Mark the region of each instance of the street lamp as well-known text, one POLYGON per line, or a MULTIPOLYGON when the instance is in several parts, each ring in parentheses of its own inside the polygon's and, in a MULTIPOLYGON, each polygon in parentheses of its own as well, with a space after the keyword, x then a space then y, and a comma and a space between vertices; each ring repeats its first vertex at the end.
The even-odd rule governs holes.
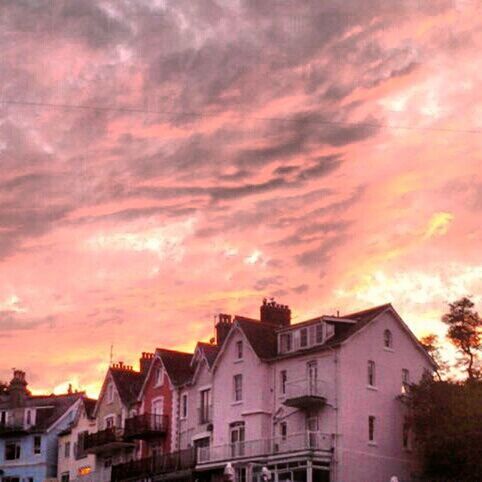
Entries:
POLYGON ((267 482, 271 480, 272 476, 271 471, 265 466, 263 466, 261 472, 261 474, 263 482, 267 482))
POLYGON ((234 481, 235 473, 233 466, 232 466, 231 462, 228 462, 225 467, 224 472, 224 476, 227 481, 232 482, 234 481))

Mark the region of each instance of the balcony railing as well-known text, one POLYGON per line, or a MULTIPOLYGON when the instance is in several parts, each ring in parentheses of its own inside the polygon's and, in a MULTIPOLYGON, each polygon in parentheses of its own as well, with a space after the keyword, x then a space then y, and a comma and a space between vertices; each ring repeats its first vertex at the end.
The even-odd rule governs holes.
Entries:
POLYGON ((199 448, 197 455, 198 464, 202 464, 243 458, 264 457, 272 455, 302 451, 316 451, 331 452, 333 445, 333 435, 319 432, 302 432, 284 437, 246 441, 229 444, 220 446, 199 448))
POLYGON ((98 453, 104 451, 112 450, 128 446, 135 446, 124 438, 124 431, 121 429, 113 427, 86 435, 84 441, 84 450, 89 453, 98 453))
POLYGON ((312 408, 323 405, 326 401, 327 395, 327 386, 326 382, 319 380, 305 379, 295 381, 286 383, 284 404, 288 406, 299 408, 312 408))
POLYGON ((125 422, 124 437, 127 439, 141 439, 145 440, 159 437, 167 433, 169 425, 169 419, 167 415, 163 415, 146 413, 126 419, 125 422))
POLYGON ((189 470, 195 468, 196 462, 195 453, 195 449, 188 449, 175 452, 137 460, 112 466, 111 482, 117 482, 135 479, 140 479, 162 474, 184 470, 189 470))
POLYGON ((10 421, 6 422, 0 423, 0 437, 4 436, 19 435, 24 434, 28 432, 28 429, 24 427, 25 426, 21 423, 13 422, 14 421, 10 421))
POLYGON ((198 420, 200 425, 210 423, 212 422, 212 417, 213 409, 212 405, 205 405, 207 406, 202 406, 198 408, 198 420))

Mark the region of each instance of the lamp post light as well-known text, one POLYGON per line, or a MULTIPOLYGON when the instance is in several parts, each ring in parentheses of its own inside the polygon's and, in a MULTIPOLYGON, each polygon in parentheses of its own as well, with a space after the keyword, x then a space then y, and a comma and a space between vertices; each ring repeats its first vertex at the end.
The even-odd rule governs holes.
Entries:
POLYGON ((265 466, 263 466, 261 470, 262 481, 264 482, 268 482, 272 479, 272 475, 270 470, 265 466))
POLYGON ((224 470, 224 477, 227 482, 234 482, 235 474, 235 472, 231 462, 228 462, 225 467, 224 470))

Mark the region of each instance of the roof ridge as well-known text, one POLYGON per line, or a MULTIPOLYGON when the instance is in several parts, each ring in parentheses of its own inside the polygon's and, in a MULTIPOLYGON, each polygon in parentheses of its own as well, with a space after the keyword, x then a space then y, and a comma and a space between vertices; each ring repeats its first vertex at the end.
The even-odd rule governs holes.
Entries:
POLYGON ((175 354, 192 356, 193 354, 194 353, 179 351, 181 350, 176 350, 165 348, 158 348, 160 347, 156 348, 156 351, 161 352, 167 352, 175 354))
POLYGON ((390 302, 384 304, 362 310, 345 315, 341 316, 341 318, 348 318, 366 314, 372 311, 376 311, 383 308, 387 308, 392 306, 390 302))

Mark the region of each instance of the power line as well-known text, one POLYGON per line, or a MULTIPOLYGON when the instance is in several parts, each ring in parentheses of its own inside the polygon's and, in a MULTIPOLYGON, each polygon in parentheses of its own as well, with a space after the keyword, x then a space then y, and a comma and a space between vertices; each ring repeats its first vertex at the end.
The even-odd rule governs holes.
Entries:
MULTIPOLYGON (((17 106, 47 108, 71 110, 88 110, 102 112, 114 112, 132 114, 168 115, 184 117, 210 117, 220 115, 219 112, 214 113, 179 111, 162 111, 150 109, 131 107, 100 106, 76 104, 54 103, 5 99, 0 99, 0 104, 17 106)), ((337 121, 318 119, 300 119, 285 117, 263 117, 240 114, 240 116, 248 119, 265 122, 309 122, 327 125, 356 127, 359 126, 378 128, 384 127, 389 129, 417 131, 476 134, 482 134, 482 128, 467 129, 463 129, 439 127, 430 127, 388 124, 375 122, 359 122, 337 121)))

